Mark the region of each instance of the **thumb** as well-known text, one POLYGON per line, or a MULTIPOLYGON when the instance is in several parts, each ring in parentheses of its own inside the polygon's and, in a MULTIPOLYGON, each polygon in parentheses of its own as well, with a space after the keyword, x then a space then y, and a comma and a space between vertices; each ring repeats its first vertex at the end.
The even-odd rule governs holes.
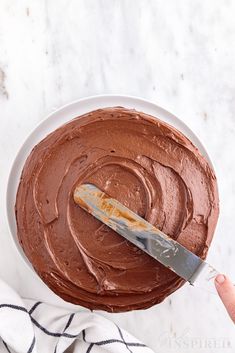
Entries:
POLYGON ((220 274, 216 276, 215 281, 215 285, 218 293, 229 315, 234 323, 235 323, 235 288, 232 282, 224 275, 220 274))

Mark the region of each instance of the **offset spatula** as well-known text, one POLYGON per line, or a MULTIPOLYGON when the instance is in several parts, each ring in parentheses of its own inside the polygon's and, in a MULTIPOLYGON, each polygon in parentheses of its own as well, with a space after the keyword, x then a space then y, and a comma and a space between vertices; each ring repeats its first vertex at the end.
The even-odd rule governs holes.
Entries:
POLYGON ((112 198, 95 186, 91 184, 84 184, 77 187, 74 192, 74 200, 78 205, 99 220, 118 233, 126 239, 181 277, 192 285, 204 288, 215 294, 215 288, 212 280, 218 273, 213 267, 188 250, 183 246, 169 237, 158 229, 133 212, 115 199, 112 198))

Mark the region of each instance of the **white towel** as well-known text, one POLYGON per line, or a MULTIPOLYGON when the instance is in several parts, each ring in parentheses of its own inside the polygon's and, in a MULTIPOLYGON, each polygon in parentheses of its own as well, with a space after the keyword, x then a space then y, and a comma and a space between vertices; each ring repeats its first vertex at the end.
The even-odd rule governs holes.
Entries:
POLYGON ((124 330, 105 318, 91 312, 73 312, 43 303, 20 298, 18 294, 4 282, 0 280, 0 353, 95 353, 152 353, 154 352, 124 330))

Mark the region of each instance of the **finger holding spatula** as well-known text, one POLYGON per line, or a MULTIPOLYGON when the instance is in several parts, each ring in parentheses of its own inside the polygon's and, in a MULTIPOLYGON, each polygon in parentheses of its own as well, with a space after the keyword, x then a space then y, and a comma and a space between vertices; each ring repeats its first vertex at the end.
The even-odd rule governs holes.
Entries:
POLYGON ((220 274, 216 276, 215 281, 215 285, 219 295, 229 315, 234 323, 235 323, 235 288, 233 284, 230 279, 227 276, 220 274))

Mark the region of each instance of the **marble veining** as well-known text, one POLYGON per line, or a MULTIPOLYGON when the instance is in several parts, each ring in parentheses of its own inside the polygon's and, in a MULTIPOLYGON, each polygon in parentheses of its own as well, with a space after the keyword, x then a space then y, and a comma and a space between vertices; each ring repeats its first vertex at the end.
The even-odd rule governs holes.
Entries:
MULTIPOLYGON (((3 215, 7 180, 13 159, 22 143, 33 128, 50 112, 61 105, 82 97, 98 94, 115 93, 134 95, 150 99, 180 117, 199 137, 205 145, 211 157, 218 178, 221 207, 219 223, 207 260, 235 279, 234 258, 234 208, 235 186, 235 65, 235 24, 234 20, 235 2, 231 0, 185 1, 161 0, 109 0, 33 1, 0 0, 0 146, 1 170, 0 177, 1 213, 3 215)), ((157 352, 165 353, 178 352, 229 353, 235 350, 234 329, 218 298, 186 285, 162 303, 148 310, 122 314, 101 314, 109 317, 142 340, 157 352)), ((26 266, 15 249, 8 230, 6 218, 2 216, 0 226, 0 276, 19 291, 21 295, 61 303, 26 266)))

